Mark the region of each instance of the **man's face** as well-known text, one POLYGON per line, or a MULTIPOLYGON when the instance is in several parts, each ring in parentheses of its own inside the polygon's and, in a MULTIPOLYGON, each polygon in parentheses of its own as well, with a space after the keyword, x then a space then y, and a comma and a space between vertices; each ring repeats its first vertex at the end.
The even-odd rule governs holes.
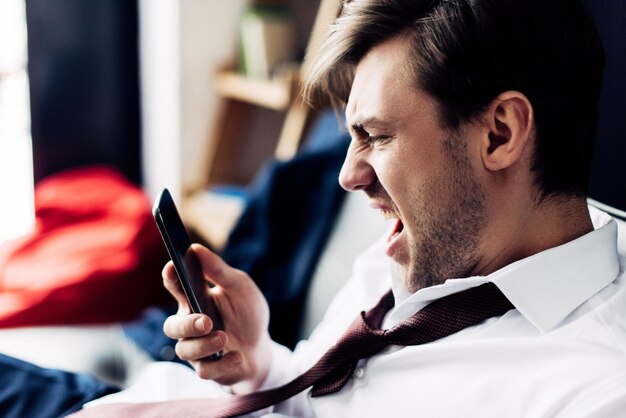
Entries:
POLYGON ((358 64, 346 111, 347 123, 351 132, 352 141, 340 175, 340 183, 346 190, 363 190, 370 197, 370 205, 387 217, 395 219, 395 227, 388 238, 387 254, 401 266, 407 288, 413 292, 421 288, 441 283, 449 278, 462 277, 472 271, 478 260, 479 235, 484 224, 484 194, 472 168, 467 146, 469 139, 465 125, 457 132, 442 127, 434 102, 427 94, 414 86, 408 72, 408 42, 401 38, 395 38, 373 48, 358 64))

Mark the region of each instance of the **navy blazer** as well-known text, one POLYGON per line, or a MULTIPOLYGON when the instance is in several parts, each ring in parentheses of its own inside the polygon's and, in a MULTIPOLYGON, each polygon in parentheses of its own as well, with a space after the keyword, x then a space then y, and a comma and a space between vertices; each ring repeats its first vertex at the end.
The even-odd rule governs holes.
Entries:
POLYGON ((338 131, 335 120, 334 131, 330 131, 333 138, 320 148, 312 150, 307 149, 290 161, 272 163, 262 171, 250 191, 248 204, 230 236, 222 255, 226 262, 250 274, 264 294, 270 307, 270 334, 275 341, 293 347, 297 341, 304 302, 312 275, 322 250, 329 236, 346 192, 338 185, 338 176, 349 142, 349 135, 338 131))

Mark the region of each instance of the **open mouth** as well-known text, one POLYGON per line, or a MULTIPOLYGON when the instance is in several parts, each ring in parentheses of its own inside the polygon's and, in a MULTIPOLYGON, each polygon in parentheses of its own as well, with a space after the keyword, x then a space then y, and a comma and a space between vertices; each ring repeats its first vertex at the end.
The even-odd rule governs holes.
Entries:
POLYGON ((389 236, 387 241, 390 242, 394 240, 400 236, 404 228, 404 226, 402 222, 399 218, 397 218, 394 226, 389 236))
POLYGON ((394 226, 392 228, 388 237, 387 242, 390 242, 398 238, 404 229, 404 225, 400 218, 392 211, 383 210, 382 213, 384 218, 390 220, 395 220, 394 226))
POLYGON ((386 253, 389 257, 396 258, 400 257, 405 252, 404 247, 406 246, 403 221, 399 217, 397 212, 393 210, 388 210, 387 208, 378 206, 381 213, 385 219, 393 221, 393 227, 391 228, 387 237, 387 244, 386 253))

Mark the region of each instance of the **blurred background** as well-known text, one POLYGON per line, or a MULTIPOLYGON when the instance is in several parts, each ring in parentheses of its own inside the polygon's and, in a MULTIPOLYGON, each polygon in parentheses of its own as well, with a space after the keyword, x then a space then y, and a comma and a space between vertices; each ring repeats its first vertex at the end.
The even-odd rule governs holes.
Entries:
MULTIPOLYGON (((0 0, 0 303, 0 351, 46 366, 91 372, 96 369, 114 370, 120 379, 133 374, 118 364, 122 356, 109 348, 125 346, 126 336, 152 344, 144 349, 155 359, 173 359, 172 341, 158 345, 165 313, 151 312, 136 331, 115 331, 112 342, 110 329, 92 326, 136 319, 146 307, 165 306, 172 301, 161 286, 160 271, 167 258, 150 213, 150 202, 164 186, 170 189, 194 238, 219 250, 223 248, 247 200, 251 182, 268 161, 289 160, 312 143, 336 142, 325 166, 314 158, 298 168, 278 169, 292 181, 291 186, 282 185, 281 203, 267 202, 278 182, 276 172, 266 171, 264 193, 248 200, 253 210, 235 242, 222 253, 229 262, 254 276, 272 308, 270 330, 274 339, 290 346, 310 332, 326 310, 326 303, 349 274, 355 254, 377 238, 386 225, 358 193, 345 199, 333 176, 345 154, 346 133, 338 134, 337 119, 320 102, 314 111, 303 104, 299 95, 301 74, 309 64, 305 50, 315 50, 322 35, 337 12, 339 0, 0 0), (89 324, 76 335, 73 328, 51 328, 41 346, 41 325, 89 324)), ((587 1, 606 45, 607 63, 590 189, 590 197, 626 211, 626 80, 626 1, 587 1)))
MULTIPOLYGON (((162 334, 162 320, 173 304, 160 282, 161 270, 168 258, 150 212, 151 201, 165 186, 171 191, 194 240, 222 249, 248 198, 248 187, 257 173, 271 161, 292 159, 318 113, 305 106, 300 99, 300 76, 306 67, 305 51, 316 46, 318 38, 337 13, 339 0, 0 0, 0 264, 0 351, 45 366, 79 371, 99 369, 119 371, 120 353, 109 349, 137 333, 119 328, 119 322, 141 319, 140 333, 148 344, 158 340, 164 345, 144 347, 154 358, 173 359, 172 342, 162 334), (26 344, 25 340, 41 338, 42 327, 49 327, 45 348, 40 343, 26 344), (74 338, 75 325, 81 325, 78 344, 74 338)), ((337 120, 333 117, 329 132, 337 134, 337 120)), ((315 227, 314 238, 331 228, 315 227)), ((275 315, 294 322, 294 315, 275 315)), ((281 217, 279 222, 289 228, 292 224, 281 217)), ((289 212, 302 201, 296 200, 289 206, 289 212)), ((313 265, 293 262, 300 269, 313 265)), ((301 310, 301 298, 292 304, 301 310)), ((314 169, 303 175, 315 178, 314 169)))
MULTIPOLYGON (((170 188, 177 200, 183 200, 215 183, 245 185, 264 162, 273 156, 297 87, 294 74, 298 72, 320 4, 311 0, 250 2, 243 0, 220 1, 216 0, 97 0, 86 2, 79 0, 3 0, 0 4, 0 72, 1 76, 0 125, 2 199, 0 239, 14 237, 27 231, 33 220, 32 184, 52 174, 71 168, 97 164, 114 167, 153 197, 162 187, 170 188), (268 43, 276 49, 281 42, 290 41, 286 52, 272 63, 267 63, 269 73, 243 75, 242 23, 245 15, 249 21, 255 17, 265 26, 248 36, 268 43), (219 142, 231 142, 230 150, 222 150, 220 159, 215 156, 219 142), (218 89, 220 75, 231 85, 228 91, 218 89), (216 161, 222 165, 218 174, 210 172, 216 161)), ((240 205, 227 203, 235 215, 240 205)))
MULTIPOLYGON (((3 0, 0 4, 0 183, 3 195, 0 210, 0 240, 26 233, 33 223, 33 183, 62 170, 95 164, 113 167, 153 197, 161 187, 169 187, 177 200, 181 200, 185 219, 218 249, 242 208, 241 186, 246 186, 265 161, 272 158, 287 159, 294 155, 315 114, 301 104, 297 95, 305 48, 315 40, 315 20, 326 24, 336 11, 338 1, 316 0, 254 1, 238 0, 3 0)), ((626 70, 626 6, 620 2, 588 2, 607 46, 608 62, 590 196, 598 200, 626 210, 626 181, 623 169, 626 153, 626 83, 622 80, 626 70)))

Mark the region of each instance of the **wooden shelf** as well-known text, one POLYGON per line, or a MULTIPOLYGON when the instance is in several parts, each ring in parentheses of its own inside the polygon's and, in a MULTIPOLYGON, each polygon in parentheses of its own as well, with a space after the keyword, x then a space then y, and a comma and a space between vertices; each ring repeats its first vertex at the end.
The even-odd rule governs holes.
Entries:
POLYGON ((240 197, 227 195, 210 191, 211 190, 204 190, 193 194, 185 200, 182 209, 182 215, 186 224, 204 239, 207 240, 209 245, 214 249, 220 251, 223 249, 228 239, 229 234, 242 212, 245 204, 244 199, 240 197))
POLYGON ((223 97, 237 100, 251 104, 280 111, 286 110, 292 102, 295 88, 298 82, 297 71, 293 70, 271 80, 255 79, 249 78, 233 71, 221 71, 216 74, 216 88, 219 94, 223 97))
POLYGON ((220 107, 206 156, 205 171, 206 183, 189 190, 182 209, 185 222, 214 248, 219 251, 226 245, 229 234, 242 212, 244 205, 244 199, 207 191, 209 187, 224 184, 247 184, 262 159, 270 159, 273 146, 273 158, 281 160, 290 159, 297 153, 307 125, 313 114, 312 109, 304 103, 300 93, 301 75, 309 68, 311 57, 320 47, 320 40, 336 16, 340 6, 339 0, 320 0, 306 54, 302 63, 286 66, 272 79, 268 80, 251 78, 236 72, 234 62, 227 63, 215 75, 215 87, 220 100, 220 107), (282 119, 282 126, 275 145, 271 142, 266 150, 260 145, 267 145, 267 141, 256 140, 260 135, 247 133, 254 113, 264 109, 276 111, 282 119), (252 150, 252 154, 245 152, 252 150))

